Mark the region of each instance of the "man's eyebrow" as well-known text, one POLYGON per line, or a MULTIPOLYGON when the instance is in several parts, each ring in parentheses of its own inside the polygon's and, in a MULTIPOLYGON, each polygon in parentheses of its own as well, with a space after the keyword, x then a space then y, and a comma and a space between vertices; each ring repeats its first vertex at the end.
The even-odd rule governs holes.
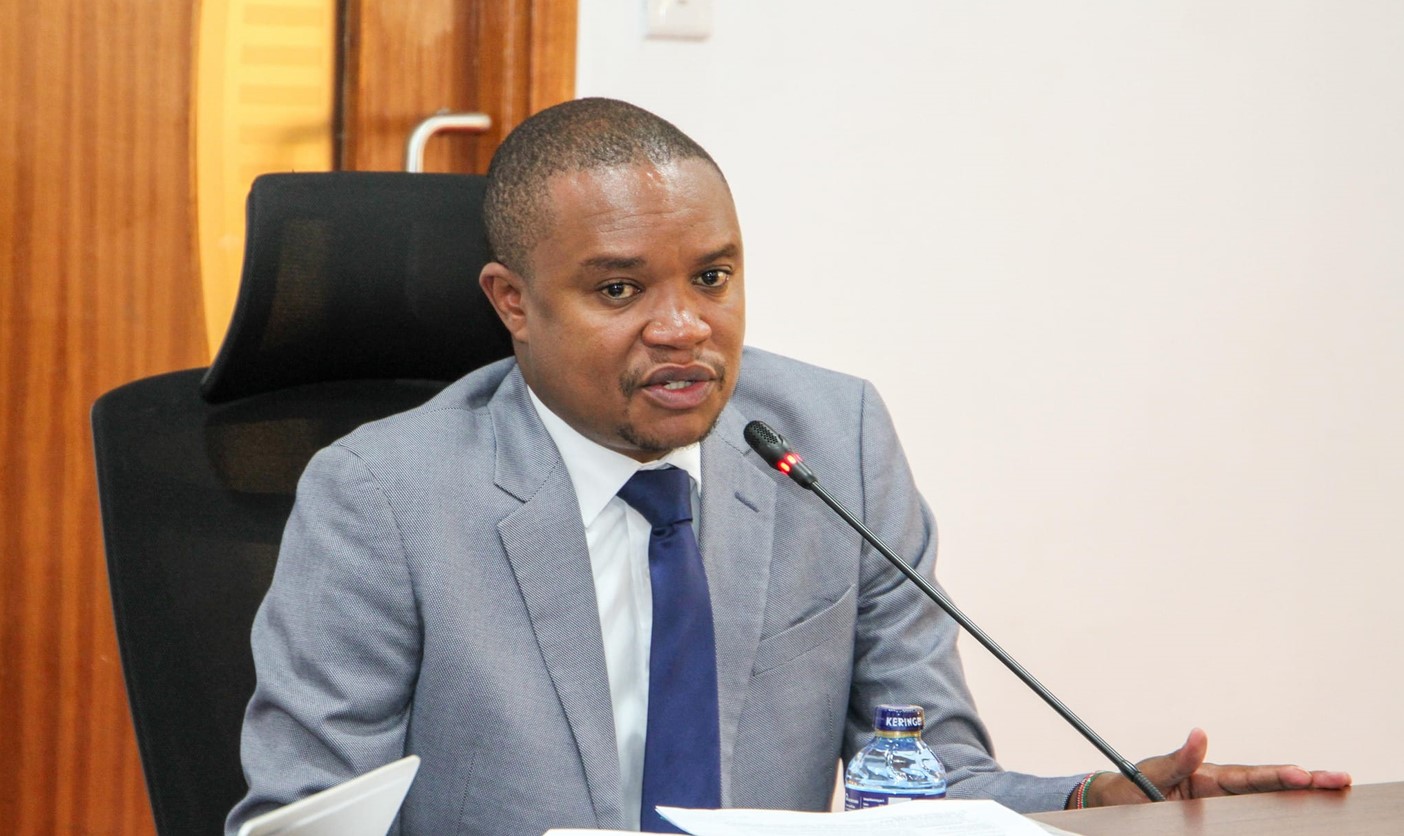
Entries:
POLYGON ((619 256, 601 255, 585 259, 580 262, 580 266, 587 269, 606 272, 615 271, 626 271, 642 266, 646 260, 640 256, 619 256))
MULTIPOLYGON (((648 261, 642 256, 597 255, 580 261, 580 267, 587 270, 603 272, 628 271, 644 266, 648 261)), ((696 261, 698 265, 712 263, 720 260, 737 258, 739 247, 734 243, 729 243, 701 256, 696 261)))
POLYGON ((698 261, 699 265, 714 262, 725 259, 735 259, 739 253, 739 247, 734 243, 730 243, 702 256, 698 261))

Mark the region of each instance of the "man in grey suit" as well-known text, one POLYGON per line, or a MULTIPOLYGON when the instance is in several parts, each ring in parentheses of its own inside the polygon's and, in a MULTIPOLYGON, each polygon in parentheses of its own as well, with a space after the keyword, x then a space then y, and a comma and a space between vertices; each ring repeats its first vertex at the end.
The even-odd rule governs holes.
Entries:
MULTIPOLYGON (((639 827, 651 618, 647 549, 649 524, 615 494, 636 470, 663 462, 688 472, 714 625, 721 801, 724 806, 827 809, 837 760, 849 758, 868 736, 875 705, 916 702, 927 709, 926 739, 947 767, 952 797, 992 797, 1023 812, 1061 808, 1075 795, 1090 804, 1141 801, 1139 791, 1118 775, 1041 778, 1001 770, 963 680, 953 625, 837 519, 763 464, 741 438, 748 420, 769 421, 805 451, 831 490, 921 571, 932 574, 936 543, 933 516, 917 492, 883 403, 867 382, 744 347, 743 243, 727 183, 707 153, 665 121, 625 103, 592 98, 556 106, 531 118, 508 137, 491 164, 486 210, 496 261, 482 270, 481 284, 512 335, 516 356, 467 375, 419 409, 363 427, 316 456, 303 476, 273 583, 253 628, 258 685, 246 716, 242 758, 251 790, 227 821, 231 833, 244 820, 413 752, 423 761, 398 823, 404 833, 538 834, 551 827, 639 827)), ((1142 762, 1143 771, 1172 797, 1349 783, 1349 776, 1287 767, 1225 767, 1203 764, 1205 740, 1197 730, 1177 752, 1142 762)))

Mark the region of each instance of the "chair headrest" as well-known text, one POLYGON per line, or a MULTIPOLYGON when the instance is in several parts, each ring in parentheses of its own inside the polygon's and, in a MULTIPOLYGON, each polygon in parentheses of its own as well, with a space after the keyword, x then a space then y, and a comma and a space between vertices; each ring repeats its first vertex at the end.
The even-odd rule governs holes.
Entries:
POLYGON ((309 383, 359 379, 452 380, 511 353, 511 340, 478 285, 478 273, 491 257, 481 213, 485 177, 476 175, 381 172, 322 172, 264 175, 255 180, 247 202, 247 235, 242 279, 229 331, 200 388, 208 402, 220 402, 309 383))

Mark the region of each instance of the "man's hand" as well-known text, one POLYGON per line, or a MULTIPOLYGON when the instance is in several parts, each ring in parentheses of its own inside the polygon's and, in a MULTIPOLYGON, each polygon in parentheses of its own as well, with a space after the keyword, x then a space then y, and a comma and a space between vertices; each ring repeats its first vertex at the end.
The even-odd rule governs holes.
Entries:
MULTIPOLYGON (((1351 785, 1351 776, 1345 772, 1309 771, 1295 765, 1221 765, 1206 763, 1207 734, 1198 728, 1191 731, 1185 743, 1177 751, 1143 760, 1136 765, 1162 792, 1168 800, 1175 800, 1296 789, 1341 789, 1351 785)), ((1084 802, 1087 807, 1147 802, 1146 796, 1130 781, 1119 774, 1101 774, 1091 783, 1084 802)))

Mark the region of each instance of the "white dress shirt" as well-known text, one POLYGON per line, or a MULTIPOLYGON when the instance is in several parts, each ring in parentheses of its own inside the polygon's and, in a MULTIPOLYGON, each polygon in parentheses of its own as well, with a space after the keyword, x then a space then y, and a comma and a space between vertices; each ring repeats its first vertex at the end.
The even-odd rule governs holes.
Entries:
POLYGON ((611 697, 625 809, 634 830, 639 826, 647 713, 652 612, 648 553, 651 525, 616 494, 637 471, 672 464, 691 475, 694 534, 697 530, 702 475, 699 443, 673 450, 655 462, 642 463, 590 441, 555 414, 529 389, 532 403, 560 453, 573 484, 587 538, 604 645, 604 652, 611 697))

